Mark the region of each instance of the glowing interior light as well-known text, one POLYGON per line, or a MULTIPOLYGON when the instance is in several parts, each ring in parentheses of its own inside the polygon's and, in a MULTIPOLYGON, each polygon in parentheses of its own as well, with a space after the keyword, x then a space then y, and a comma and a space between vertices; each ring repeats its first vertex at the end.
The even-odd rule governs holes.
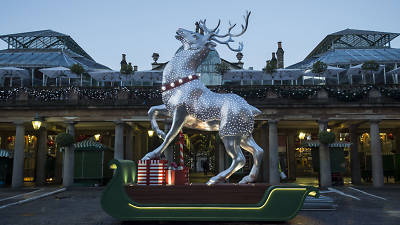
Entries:
POLYGON ((117 169, 117 165, 115 164, 111 164, 110 167, 110 169, 114 169, 113 170, 117 169))
POLYGON ((300 140, 303 140, 305 138, 306 134, 304 132, 300 132, 298 137, 299 137, 300 140))
POLYGON ((148 136, 151 137, 154 135, 154 131, 152 130, 148 130, 148 136))
POLYGON ((311 193, 310 191, 308 195, 313 197, 317 195, 318 194, 314 191, 311 191, 311 193))

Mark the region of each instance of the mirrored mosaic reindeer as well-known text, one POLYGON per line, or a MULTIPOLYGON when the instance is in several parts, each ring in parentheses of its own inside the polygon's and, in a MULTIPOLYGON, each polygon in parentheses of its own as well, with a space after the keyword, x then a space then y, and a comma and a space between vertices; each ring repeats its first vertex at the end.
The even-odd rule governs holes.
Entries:
POLYGON ((232 29, 237 25, 229 23, 228 33, 220 36, 218 28, 220 24, 220 19, 215 29, 207 29, 206 20, 199 21, 199 27, 203 32, 198 33, 179 28, 175 36, 177 40, 181 41, 183 46, 168 63, 163 71, 162 86, 162 100, 164 104, 151 107, 148 113, 151 120, 152 128, 160 138, 164 139, 163 143, 153 151, 144 156, 144 160, 160 158, 161 154, 174 139, 183 126, 194 129, 209 131, 218 131, 223 142, 227 153, 233 159, 230 167, 210 179, 207 184, 212 184, 224 182, 234 173, 243 167, 246 161, 241 148, 251 153, 254 159, 254 163, 250 173, 242 179, 239 183, 248 183, 255 182, 258 175, 263 154, 263 149, 257 145, 252 136, 254 124, 254 117, 261 113, 258 109, 250 105, 240 96, 233 94, 221 94, 210 91, 198 78, 196 71, 198 67, 218 43, 225 45, 232 51, 241 51, 244 46, 241 42, 236 50, 230 46, 233 37, 237 37, 245 33, 247 29, 250 12, 246 12, 244 18, 245 22, 240 33, 236 34, 231 33, 232 29), (155 118, 160 114, 172 117, 173 121, 170 129, 167 134, 160 130, 155 118), (226 40, 219 39, 226 38, 226 40))

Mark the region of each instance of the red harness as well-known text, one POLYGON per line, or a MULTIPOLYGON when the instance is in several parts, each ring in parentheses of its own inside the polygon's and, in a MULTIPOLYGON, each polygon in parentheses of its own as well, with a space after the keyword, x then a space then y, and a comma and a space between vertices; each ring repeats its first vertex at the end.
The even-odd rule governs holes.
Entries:
POLYGON ((170 90, 174 88, 182 85, 196 79, 199 79, 199 76, 195 75, 189 75, 189 76, 176 80, 173 82, 169 84, 163 84, 161 87, 162 92, 164 92, 170 90))

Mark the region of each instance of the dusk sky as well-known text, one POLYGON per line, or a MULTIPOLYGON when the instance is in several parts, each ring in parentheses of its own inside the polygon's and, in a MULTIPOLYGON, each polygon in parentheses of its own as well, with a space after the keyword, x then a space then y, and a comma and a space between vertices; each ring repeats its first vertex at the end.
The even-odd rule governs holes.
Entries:
MULTIPOLYGON (((150 69, 152 61, 151 54, 157 51, 160 55, 159 62, 164 62, 169 60, 180 45, 174 37, 177 28, 182 28, 194 30, 194 21, 206 18, 210 27, 214 27, 220 18, 222 22, 220 32, 225 33, 229 20, 238 24, 243 23, 242 15, 248 10, 252 11, 247 32, 236 41, 244 41, 243 60, 246 68, 251 66, 255 69, 260 69, 265 66, 265 61, 271 57, 271 53, 277 49, 277 41, 282 41, 285 54, 285 67, 300 61, 327 35, 347 28, 367 30, 394 32, 400 32, 400 1, 396 0, 347 0, 325 1, 320 0, 310 1, 265 1, 210 0, 192 1, 156 1, 94 1, 71 0, 67 1, 47 0, 25 1, 15 0, 2 2, 0 18, 0 34, 6 34, 48 29, 70 35, 82 48, 98 62, 118 71, 122 53, 127 53, 127 60, 134 65, 138 65, 140 70, 150 69)), ((232 52, 225 46, 218 46, 217 49, 221 57, 229 61, 236 61, 236 53, 232 52)), ((392 47, 400 49, 400 37, 392 41, 392 47)), ((4 41, 0 41, 0 49, 8 48, 4 41)))

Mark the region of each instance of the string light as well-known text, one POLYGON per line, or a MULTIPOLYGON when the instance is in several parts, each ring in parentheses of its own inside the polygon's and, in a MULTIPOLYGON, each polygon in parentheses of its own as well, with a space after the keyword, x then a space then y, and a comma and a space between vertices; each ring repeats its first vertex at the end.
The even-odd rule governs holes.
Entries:
MULTIPOLYGON (((114 101, 118 99, 118 95, 126 93, 132 102, 143 104, 150 104, 154 102, 160 103, 162 90, 157 87, 121 87, 117 88, 103 87, 60 87, 56 88, 22 87, 10 88, 0 90, 0 102, 15 102, 20 94, 26 93, 30 101, 48 102, 67 101, 71 98, 72 94, 76 94, 80 100, 84 100, 95 103, 101 103, 105 100, 114 101)), ((264 99, 268 97, 268 91, 275 94, 281 98, 306 99, 317 94, 321 89, 325 89, 328 93, 329 97, 345 102, 358 101, 366 97, 373 86, 368 85, 359 87, 327 87, 287 86, 278 87, 276 86, 261 86, 257 87, 239 86, 232 87, 226 86, 218 86, 210 88, 213 92, 220 93, 231 93, 236 94, 246 99, 264 99)), ((380 87, 379 90, 382 95, 394 99, 400 100, 400 89, 395 87, 380 87)))

